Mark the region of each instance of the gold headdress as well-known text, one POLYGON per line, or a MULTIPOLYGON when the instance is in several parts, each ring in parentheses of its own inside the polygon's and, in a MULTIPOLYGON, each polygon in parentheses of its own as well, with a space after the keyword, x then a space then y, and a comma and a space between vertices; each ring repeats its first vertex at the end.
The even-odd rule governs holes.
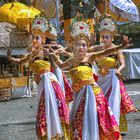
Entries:
POLYGON ((44 39, 47 37, 51 39, 53 39, 57 38, 57 33, 56 29, 52 23, 45 17, 36 17, 33 22, 32 28, 32 32, 34 35, 37 34, 41 35, 44 39))
POLYGON ((47 37, 54 40, 55 39, 57 38, 57 31, 54 25, 49 21, 49 30, 46 31, 46 37, 47 37))
POLYGON ((117 32, 116 26, 114 22, 112 20, 110 15, 106 15, 100 18, 100 36, 105 35, 103 34, 108 34, 114 36, 117 32))
POLYGON ((46 35, 46 31, 50 30, 49 29, 49 23, 47 19, 45 18, 47 17, 36 17, 33 22, 32 28, 32 32, 34 35, 38 34, 42 36, 43 39, 45 39, 46 35))
POLYGON ((91 36, 90 30, 90 26, 85 22, 87 21, 74 21, 72 25, 71 26, 71 37, 73 41, 77 40, 82 39, 86 41, 87 41, 87 44, 90 40, 91 36))
POLYGON ((35 34, 36 33, 41 34, 45 34, 45 32, 49 29, 49 25, 48 20, 44 17, 36 17, 33 22, 32 28, 32 32, 35 34))

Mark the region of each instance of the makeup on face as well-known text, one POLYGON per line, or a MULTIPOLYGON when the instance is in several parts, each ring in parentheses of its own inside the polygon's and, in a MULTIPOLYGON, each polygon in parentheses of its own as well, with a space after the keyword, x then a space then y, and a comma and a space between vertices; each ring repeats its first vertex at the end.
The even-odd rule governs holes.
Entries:
POLYGON ((37 40, 41 39, 41 37, 39 36, 35 36, 36 41, 37 40))
POLYGON ((75 42, 75 46, 80 48, 80 47, 84 48, 87 47, 87 44, 83 42, 79 43, 81 42, 77 42, 76 44, 75 42))
POLYGON ((35 48, 37 48, 42 44, 42 40, 41 36, 37 35, 35 36, 34 37, 33 44, 35 48))
POLYGON ((102 37, 103 39, 107 39, 107 40, 111 38, 111 36, 109 35, 103 35, 102 37))

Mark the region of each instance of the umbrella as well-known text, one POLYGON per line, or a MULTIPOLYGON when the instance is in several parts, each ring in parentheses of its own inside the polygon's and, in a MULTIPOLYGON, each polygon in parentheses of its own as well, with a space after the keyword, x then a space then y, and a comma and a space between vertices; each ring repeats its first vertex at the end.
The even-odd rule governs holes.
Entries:
POLYGON ((21 3, 17 2, 11 2, 13 3, 8 3, 1 6, 0 9, 8 9, 13 11, 17 13, 19 10, 25 9, 29 8, 27 6, 21 3))
POLYGON ((140 17, 139 12, 135 4, 130 0, 110 0, 110 9, 116 14, 122 17, 130 20, 131 21, 136 22, 140 22, 140 17))
POLYGON ((9 3, 5 4, 0 7, 0 12, 1 16, 0 14, 0 20, 1 22, 5 22, 16 23, 17 22, 16 17, 17 13, 22 9, 26 9, 29 8, 25 5, 18 2, 12 2, 14 3, 9 3))
POLYGON ((16 24, 17 21, 16 18, 14 11, 12 11, 8 9, 0 9, 0 14, 1 12, 0 18, 0 22, 7 22, 16 24))
POLYGON ((31 7, 27 9, 24 9, 20 10, 17 14, 17 19, 20 18, 27 20, 25 19, 27 18, 32 18, 32 19, 36 16, 40 14, 40 11, 34 8, 35 7, 31 7))
POLYGON ((29 28, 30 28, 32 21, 35 17, 36 15, 37 17, 40 13, 41 12, 33 7, 29 7, 28 9, 24 9, 20 10, 17 14, 17 18, 16 16, 18 26, 22 27, 29 26, 29 28))

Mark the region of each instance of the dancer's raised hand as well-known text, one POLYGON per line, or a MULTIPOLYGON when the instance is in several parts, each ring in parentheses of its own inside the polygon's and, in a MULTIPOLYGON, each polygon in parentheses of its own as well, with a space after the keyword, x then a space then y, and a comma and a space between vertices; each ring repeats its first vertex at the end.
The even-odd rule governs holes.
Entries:
POLYGON ((132 38, 127 37, 129 36, 123 35, 123 40, 122 45, 128 47, 126 48, 133 46, 132 42, 131 44, 132 38))

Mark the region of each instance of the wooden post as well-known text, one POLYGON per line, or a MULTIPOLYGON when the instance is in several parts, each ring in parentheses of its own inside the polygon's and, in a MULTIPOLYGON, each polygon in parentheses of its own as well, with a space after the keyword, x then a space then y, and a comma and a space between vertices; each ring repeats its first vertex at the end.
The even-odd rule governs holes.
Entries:
POLYGON ((60 33, 60 25, 59 12, 59 0, 56 0, 56 13, 57 25, 57 31, 59 35, 60 33))
POLYGON ((36 9, 37 5, 37 0, 34 0, 34 6, 36 9))
POLYGON ((65 40, 68 40, 70 36, 70 32, 69 28, 68 28, 71 23, 71 15, 70 10, 71 12, 70 5, 71 4, 70 0, 62 0, 63 8, 64 22, 64 36, 65 40))
POLYGON ((23 75, 24 70, 23 69, 23 65, 21 63, 20 68, 20 72, 22 77, 24 74, 23 75))
POLYGON ((107 10, 108 6, 107 0, 105 0, 105 14, 109 13, 108 12, 107 10))

